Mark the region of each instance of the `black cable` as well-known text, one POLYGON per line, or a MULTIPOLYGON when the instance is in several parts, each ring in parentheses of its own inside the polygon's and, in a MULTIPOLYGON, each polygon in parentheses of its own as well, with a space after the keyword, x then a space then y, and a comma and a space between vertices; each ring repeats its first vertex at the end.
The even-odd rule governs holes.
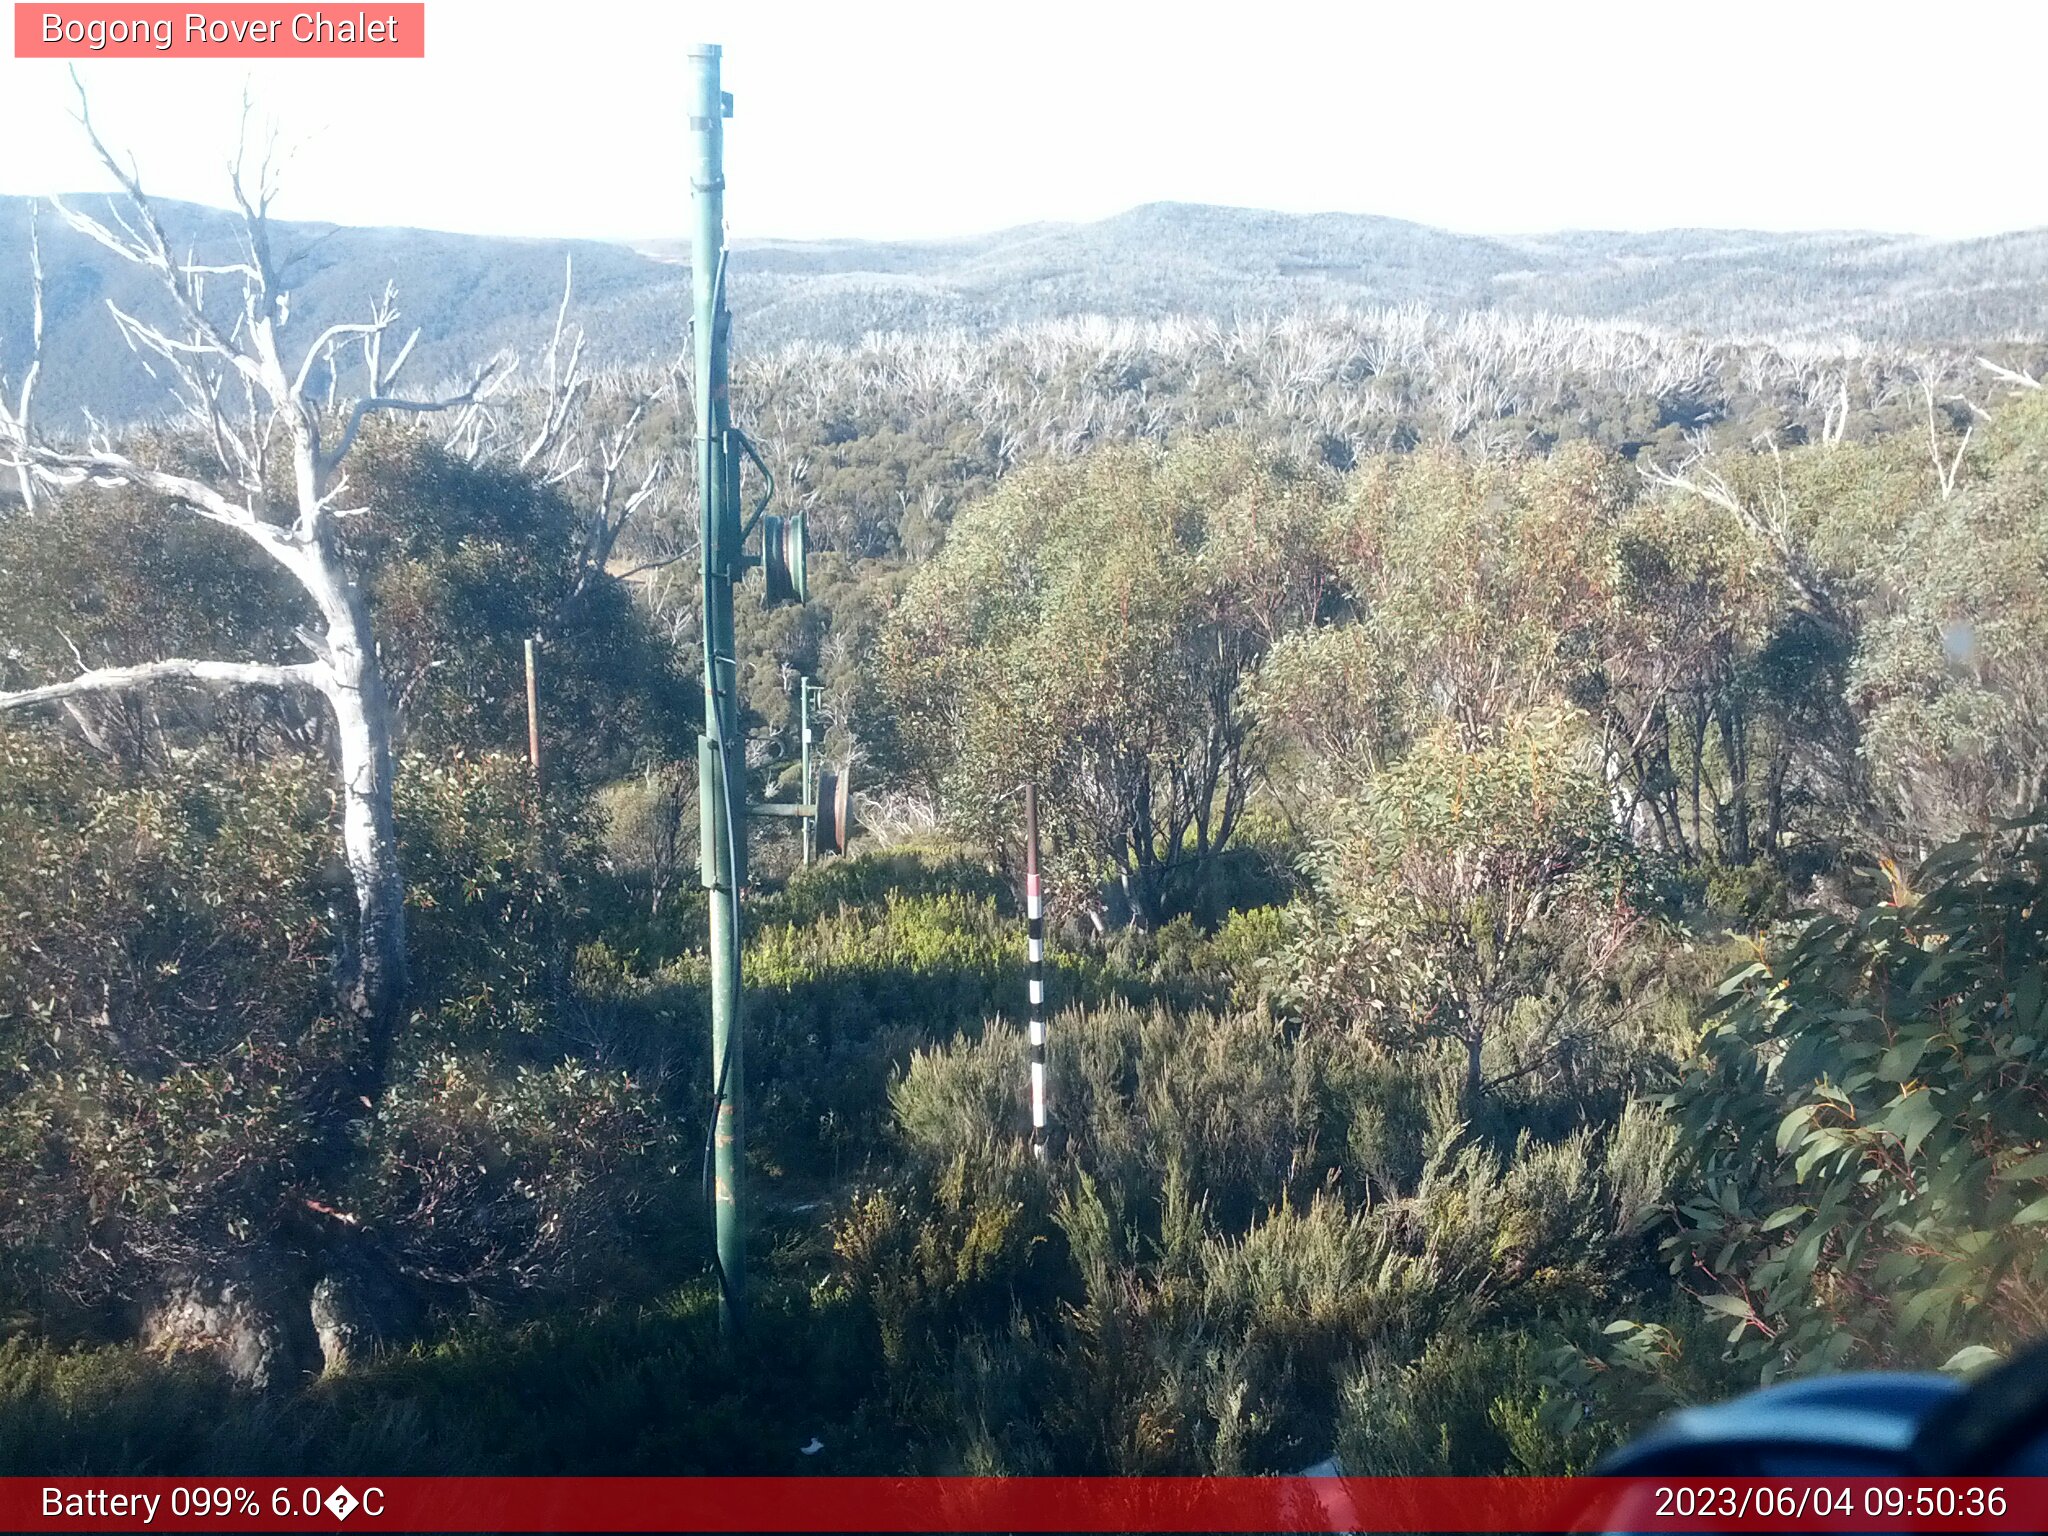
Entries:
POLYGON ((714 683, 711 696, 718 712, 720 765, 731 902, 728 966, 729 1004, 729 1029, 714 1086, 703 1157, 703 1183, 705 1196, 712 1201, 714 1217, 713 1267, 725 1306, 736 1315, 740 1304, 717 1250, 714 1163, 718 1119, 726 1100, 732 1062, 738 1047, 740 1028, 738 980, 741 954, 737 817, 733 814, 731 730, 737 723, 728 719, 725 692, 716 686, 717 657, 711 658, 714 683))

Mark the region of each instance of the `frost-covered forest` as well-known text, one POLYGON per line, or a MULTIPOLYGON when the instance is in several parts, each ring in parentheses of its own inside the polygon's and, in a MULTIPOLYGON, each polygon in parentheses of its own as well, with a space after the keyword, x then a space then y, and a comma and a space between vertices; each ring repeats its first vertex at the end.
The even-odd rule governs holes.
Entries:
MULTIPOLYGON (((1960 241, 1882 234, 1688 230, 1483 237, 1376 217, 1158 203, 1088 224, 1027 226, 956 240, 901 242, 736 240, 731 292, 741 357, 799 342, 856 347, 872 334, 960 331, 976 336, 1088 317, 1214 322, 1392 309, 1521 317, 1576 316, 1719 338, 1785 337, 1831 349, 1862 344, 1981 348, 2048 341, 2038 298, 2048 274, 2048 238, 2036 230, 1960 241)), ((673 355, 689 310, 687 250, 677 243, 521 240, 275 221, 276 254, 291 267, 296 322, 308 338, 335 321, 352 321, 393 281, 421 335, 416 363, 424 377, 460 374, 504 346, 534 357, 551 334, 564 260, 574 259, 593 360, 612 367, 659 362, 673 355)), ((88 238, 45 218, 48 419, 78 424, 80 407, 107 419, 144 418, 162 407, 157 386, 106 322, 105 299, 153 317, 162 301, 148 280, 88 238)), ((233 259, 241 237, 236 214, 194 205, 165 204, 182 243, 199 259, 233 259)), ((0 288, 0 369, 19 375, 29 344, 25 286, 0 288)), ((0 272, 24 270, 31 200, 0 196, 0 272)), ((97 194, 71 199, 83 211, 105 209, 97 194)))

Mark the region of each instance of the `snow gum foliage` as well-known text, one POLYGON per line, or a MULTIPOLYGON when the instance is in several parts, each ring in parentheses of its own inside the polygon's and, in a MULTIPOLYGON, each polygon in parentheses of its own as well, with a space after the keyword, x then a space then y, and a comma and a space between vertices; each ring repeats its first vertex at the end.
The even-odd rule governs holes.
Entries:
POLYGON ((311 1108, 324 1080, 344 1067, 347 1044, 324 986, 334 934, 322 887, 331 808, 320 778, 291 763, 248 766, 201 759, 144 787, 125 786, 83 754, 50 736, 0 727, 7 790, 0 817, 9 857, 0 863, 0 1084, 0 1253, 17 1278, 35 1275, 80 1300, 97 1301, 129 1285, 137 1271, 180 1261, 212 1246, 256 1242, 297 1180, 297 1163, 315 1137, 311 1108))
POLYGON ((1092 883, 1112 879, 1141 923, 1161 920, 1176 883, 1223 852, 1241 825, 1255 768, 1239 688, 1279 636, 1316 618, 1329 577, 1321 532, 1331 479, 1239 440, 1216 437, 1165 452, 1119 448, 1017 475, 959 522, 941 555, 917 574, 882 639, 883 685, 913 769, 955 815, 984 833, 1016 822, 1006 795, 1027 778, 1062 791, 1046 798, 1066 906, 1087 904, 1092 883))
MULTIPOLYGON (((1303 325, 1170 335, 884 345, 814 362, 824 396, 789 357, 760 438, 831 544, 811 606, 746 619, 753 790, 788 800, 792 729, 780 661, 831 681, 819 734, 873 798, 865 847, 799 870, 780 825, 757 828, 744 938, 756 1333, 719 1344, 701 1206, 708 969, 692 870, 691 600, 659 573, 634 595, 573 579, 573 510, 558 493, 399 436, 367 445, 378 513, 353 523, 402 717, 398 807, 416 987, 375 1102, 333 1005, 349 932, 320 727, 286 704, 176 695, 8 721, 0 745, 0 1467, 458 1471, 782 1471, 815 1434, 833 1471, 1292 1472, 1332 1454, 1358 1472, 1580 1471, 1659 1411, 1787 1373, 1858 1363, 1971 1367, 2048 1327, 2042 1081, 2044 542, 2048 410, 2025 392, 1976 421, 1920 413, 1902 361, 1762 380, 1799 400, 1710 439, 1693 368, 1601 336, 1663 381, 1619 401, 1563 389, 1522 412, 1454 380, 1460 353, 1303 325), (300 1391, 238 1396, 200 1361, 141 1355, 124 1310, 160 1274, 241 1255, 297 1252, 338 1225, 367 1235, 431 1313, 424 1338, 300 1391), (1015 788, 1039 785, 1052 900, 1049 1156, 1024 1145, 1028 1047, 1015 788), (520 640, 543 628, 544 781, 525 767, 520 640), (1349 370, 1379 394, 1426 393, 1428 410, 1331 415, 1349 370), (1258 373, 1258 413, 1226 408, 1258 373)), ((91 492, 60 516, 0 517, 0 683, 168 650, 290 657, 301 615, 206 538, 171 538, 124 493, 91 492)))
POLYGON ((666 1134, 655 1100, 628 1074, 564 1058, 545 1006, 550 956, 569 917, 565 882, 533 874, 538 839, 573 850, 573 837, 534 802, 524 766, 501 758, 431 765, 401 779, 400 818, 420 932, 433 941, 392 1094, 351 1125, 365 1152, 342 1174, 327 1143, 335 1100, 346 1093, 356 1044, 334 1010, 330 985, 343 887, 332 865, 332 798, 320 769, 293 761, 244 766, 202 754, 138 787, 121 787, 81 754, 36 733, 0 734, 10 788, 0 818, 19 857, 7 861, 0 1019, 7 1071, 0 1113, 4 1254, 15 1283, 90 1308, 145 1293, 151 1276, 286 1244, 309 1201, 385 1232, 418 1277, 496 1292, 563 1283, 604 1260, 605 1242, 644 1202, 615 1177, 661 1155, 666 1134))
POLYGON ((1792 1364, 1884 1364, 2010 1349, 2048 1327, 2048 1154, 2040 1146, 2046 1096, 2039 1045, 2047 1022, 2048 824, 2036 817, 1954 842, 1909 876, 1890 866, 1883 893, 1852 912, 1818 918, 1729 978, 1671 1102, 1698 1164, 1667 1247, 1678 1279, 1729 1326, 1728 1344, 1768 1374, 1792 1364))

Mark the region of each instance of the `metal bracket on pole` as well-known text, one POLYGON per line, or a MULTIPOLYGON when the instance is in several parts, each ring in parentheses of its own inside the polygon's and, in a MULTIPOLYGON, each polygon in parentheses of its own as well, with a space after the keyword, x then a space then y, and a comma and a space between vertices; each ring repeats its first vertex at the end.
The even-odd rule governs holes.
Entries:
POLYGON ((746 807, 746 814, 755 817, 811 820, 817 815, 818 808, 815 804, 806 802, 750 802, 746 807))
POLYGON ((773 474, 749 437, 739 429, 733 427, 729 434, 738 447, 755 466, 765 481, 765 488, 742 526, 741 535, 742 543, 758 524, 766 508, 773 500, 776 484, 773 474))

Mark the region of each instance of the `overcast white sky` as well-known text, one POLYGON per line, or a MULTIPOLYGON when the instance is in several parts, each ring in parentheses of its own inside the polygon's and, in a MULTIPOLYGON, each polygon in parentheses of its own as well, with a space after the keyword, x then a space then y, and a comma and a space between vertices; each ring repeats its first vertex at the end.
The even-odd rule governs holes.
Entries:
MULTIPOLYGON (((690 41, 722 41, 738 114, 728 129, 729 212, 736 235, 897 237, 966 233, 1040 219, 1089 219, 1157 199, 1379 213, 1477 232, 1656 227, 1878 228, 1958 236, 2048 224, 2048 178, 2039 173, 2048 4, 1814 0, 1459 3, 1455 0, 1260 0, 1254 4, 959 0, 946 4, 655 0, 429 0, 425 61, 96 61, 80 66, 107 137, 137 153, 148 184, 163 194, 220 203, 244 79, 296 149, 280 215, 506 234, 633 237, 685 230, 683 84, 690 41)), ((64 63, 0 57, 0 192, 41 193, 103 186, 72 122, 64 63)))

